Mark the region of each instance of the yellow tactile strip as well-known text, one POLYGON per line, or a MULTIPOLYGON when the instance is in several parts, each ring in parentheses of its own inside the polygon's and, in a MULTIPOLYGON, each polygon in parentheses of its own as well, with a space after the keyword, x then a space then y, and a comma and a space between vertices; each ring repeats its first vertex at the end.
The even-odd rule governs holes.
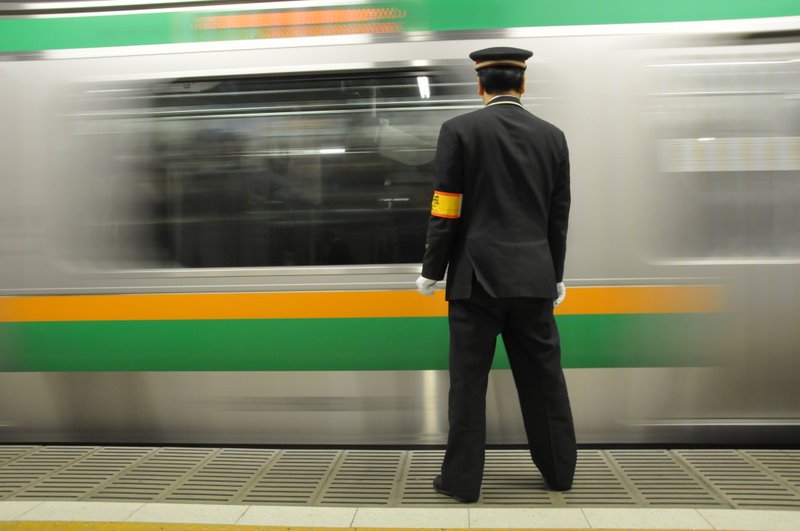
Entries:
MULTIPOLYGON (((223 525, 191 524, 137 523, 98 522, 0 522, 0 531, 344 531, 344 528, 290 527, 223 525)), ((345 531, 430 531, 429 529, 409 528, 349 528, 345 531)), ((508 529, 504 527, 502 531, 567 531, 562 528, 532 528, 508 529)), ((645 529, 602 529, 592 528, 592 531, 656 531, 645 529)), ((457 529, 437 529, 434 531, 499 531, 491 529, 457 529)), ((660 528, 657 531, 678 531, 660 528)), ((733 531, 731 530, 716 530, 720 531, 733 531)))

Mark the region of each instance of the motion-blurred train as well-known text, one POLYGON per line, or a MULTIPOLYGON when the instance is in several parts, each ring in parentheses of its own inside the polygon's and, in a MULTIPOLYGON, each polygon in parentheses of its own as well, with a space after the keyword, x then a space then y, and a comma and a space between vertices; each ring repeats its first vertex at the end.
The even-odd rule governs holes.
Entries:
MULTIPOLYGON (((460 2, 320 0, 227 4, 112 0, 0 4, 0 443, 45 442, 309 445, 443 445, 447 429, 447 311, 442 292, 430 300, 415 293, 430 206, 436 137, 444 119, 481 108, 469 51, 504 44, 532 49, 523 103, 529 111, 564 129, 571 149, 573 199, 566 271, 567 299, 557 312, 579 444, 798 444, 800 431, 800 4, 778 0, 703 3, 610 1, 587 13, 587 2, 460 2)), ((499 341, 486 409, 490 444, 514 445, 525 439, 503 345, 499 341)))

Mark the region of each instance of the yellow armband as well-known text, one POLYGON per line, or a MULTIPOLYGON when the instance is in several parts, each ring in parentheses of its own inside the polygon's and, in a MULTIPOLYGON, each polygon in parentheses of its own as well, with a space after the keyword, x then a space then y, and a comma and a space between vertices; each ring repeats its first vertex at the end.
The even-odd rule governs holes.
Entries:
POLYGON ((460 217, 462 201, 462 194, 438 191, 435 191, 433 196, 431 212, 431 215, 444 218, 456 219, 460 217))

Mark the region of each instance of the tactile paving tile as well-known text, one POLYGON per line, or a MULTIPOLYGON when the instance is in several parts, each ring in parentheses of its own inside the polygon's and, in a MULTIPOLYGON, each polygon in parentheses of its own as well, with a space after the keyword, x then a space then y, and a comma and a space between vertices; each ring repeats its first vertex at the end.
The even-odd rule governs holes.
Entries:
POLYGON ((277 450, 243 449, 223 449, 214 455, 164 497, 163 501, 173 503, 203 503, 216 504, 233 503, 242 495, 249 483, 261 474, 277 450))
POLYGON ((768 450, 749 450, 744 453, 757 463, 776 476, 787 483, 796 490, 800 490, 800 451, 768 450))
POLYGON ((612 461, 607 457, 607 452, 586 450, 578 452, 578 461, 572 490, 559 494, 564 500, 566 506, 575 507, 627 507, 640 505, 633 496, 630 490, 623 480, 619 471, 612 466, 612 461))
POLYGON ((107 447, 98 449, 31 486, 26 492, 26 496, 39 497, 51 499, 78 500, 86 499, 94 492, 149 453, 154 449, 107 447))
POLYGON ((0 445, 0 466, 2 466, 9 462, 17 459, 26 454, 31 453, 40 448, 40 446, 30 445, 0 445))
POLYGON ((98 450, 98 447, 68 446, 42 446, 0 466, 0 493, 8 492, 8 494, 0 495, 0 499, 12 498, 19 499, 57 499, 71 496, 47 490, 43 493, 36 493, 36 489, 54 475, 98 450))
POLYGON ((409 453, 406 463, 406 473, 401 496, 398 504, 404 506, 413 505, 418 506, 441 505, 455 505, 459 503, 435 492, 432 487, 432 481, 439 473, 444 453, 443 451, 414 451, 409 453))
POLYGON ((765 508, 800 508, 800 497, 797 491, 779 477, 771 473, 766 467, 760 466, 756 460, 749 457, 747 452, 736 450, 676 451, 676 453, 712 487, 731 507, 744 509, 765 508))
POLYGON ((13 466, 3 468, 6 464, 16 460, 27 454, 37 451, 41 447, 37 446, 0 446, 0 500, 10 496, 27 481, 23 479, 30 476, 23 470, 19 470, 13 466))
POLYGON ((323 490, 331 471, 343 452, 334 450, 283 450, 278 452, 264 472, 250 487, 247 493, 241 498, 241 502, 246 504, 305 505, 313 504, 319 492, 323 490))
POLYGON ((482 504, 509 506, 548 506, 559 505, 556 493, 549 493, 545 488, 544 481, 534 467, 530 454, 527 450, 520 450, 498 451, 491 450, 486 452, 486 460, 480 500, 482 504))
POLYGON ((394 488, 398 483, 404 452, 396 451, 347 451, 320 494, 319 505, 385 505, 389 504, 394 488))
POLYGON ((671 452, 664 450, 613 450, 606 453, 631 489, 636 497, 641 499, 641 503, 654 507, 701 507, 724 508, 728 505, 718 496, 695 474, 671 452))
POLYGON ((189 477, 193 470, 197 468, 215 452, 220 450, 202 448, 168 448, 152 449, 132 465, 128 467, 111 482, 107 483, 86 498, 92 500, 137 501, 160 501, 189 477))

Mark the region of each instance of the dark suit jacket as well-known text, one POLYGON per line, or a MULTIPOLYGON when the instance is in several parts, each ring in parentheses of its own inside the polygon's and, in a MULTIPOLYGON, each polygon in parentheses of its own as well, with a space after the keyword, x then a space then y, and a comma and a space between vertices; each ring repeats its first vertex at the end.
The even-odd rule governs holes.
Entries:
POLYGON ((436 280, 442 279, 449 264, 446 292, 448 300, 470 298, 473 274, 490 295, 497 298, 514 297, 556 298, 556 284, 563 276, 570 197, 570 170, 567 143, 563 132, 553 125, 535 116, 520 106, 518 98, 501 96, 494 99, 483 109, 453 118, 442 125, 437 146, 434 190, 463 194, 461 216, 453 219, 430 215, 421 276, 436 280))

